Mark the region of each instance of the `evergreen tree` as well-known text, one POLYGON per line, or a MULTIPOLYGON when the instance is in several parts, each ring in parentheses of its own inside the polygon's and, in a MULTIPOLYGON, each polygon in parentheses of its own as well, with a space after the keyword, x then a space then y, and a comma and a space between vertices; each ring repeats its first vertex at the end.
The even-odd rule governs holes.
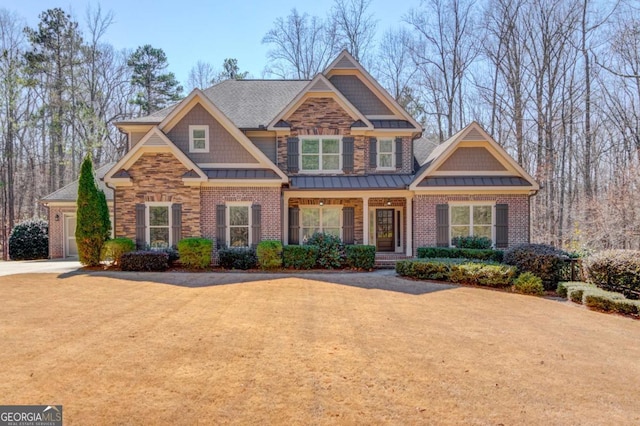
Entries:
POLYGON ((176 79, 174 74, 170 72, 162 73, 168 66, 166 55, 163 50, 154 48, 150 45, 145 45, 138 48, 129 58, 127 64, 132 70, 132 77, 131 82, 133 86, 139 89, 135 99, 131 102, 141 107, 143 113, 147 115, 164 107, 170 102, 178 101, 181 98, 183 89, 176 79))
POLYGON ((87 155, 82 163, 79 181, 77 204, 77 222, 75 235, 77 244, 80 262, 85 265, 90 266, 97 266, 100 262, 100 253, 103 244, 109 237, 111 227, 106 199, 104 192, 99 189, 94 178, 93 166, 91 156, 87 155))

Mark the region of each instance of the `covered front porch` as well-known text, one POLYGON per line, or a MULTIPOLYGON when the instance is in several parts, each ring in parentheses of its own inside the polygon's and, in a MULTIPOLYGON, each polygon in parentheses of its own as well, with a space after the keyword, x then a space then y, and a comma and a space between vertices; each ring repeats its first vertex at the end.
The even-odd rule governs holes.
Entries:
POLYGON ((292 191, 285 191, 283 200, 284 210, 284 244, 304 244, 314 232, 326 232, 338 236, 347 244, 375 245, 377 253, 390 254, 402 254, 406 256, 413 256, 412 239, 412 193, 405 191, 292 191))

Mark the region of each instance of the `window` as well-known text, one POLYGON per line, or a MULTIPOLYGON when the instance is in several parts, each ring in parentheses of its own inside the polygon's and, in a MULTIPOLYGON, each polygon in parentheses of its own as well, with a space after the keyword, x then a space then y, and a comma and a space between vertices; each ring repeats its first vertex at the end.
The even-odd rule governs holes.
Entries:
POLYGON ((171 247, 170 235, 171 237, 171 225, 170 204, 166 203, 148 203, 146 211, 147 215, 147 223, 149 224, 147 228, 147 241, 151 249, 161 249, 171 247))
POLYGON ((304 244, 316 232, 322 232, 341 237, 341 207, 324 207, 316 208, 313 207, 309 208, 301 208, 301 230, 302 234, 300 239, 304 244))
POLYGON ((189 125, 189 152, 209 152, 209 126, 205 125, 189 125))
POLYGON ((377 153, 378 157, 377 162, 377 169, 394 169, 394 141, 391 139, 379 139, 378 142, 378 149, 377 153))
POLYGON ((450 210, 451 238, 465 236, 473 236, 486 237, 492 240, 493 206, 489 205, 453 205, 450 210))
POLYGON ((232 204, 228 206, 228 223, 227 230, 228 234, 227 238, 229 247, 249 247, 251 243, 250 238, 250 204, 232 204))
POLYGON ((301 170, 306 171, 341 171, 341 137, 336 136, 326 137, 305 138, 301 139, 301 170))

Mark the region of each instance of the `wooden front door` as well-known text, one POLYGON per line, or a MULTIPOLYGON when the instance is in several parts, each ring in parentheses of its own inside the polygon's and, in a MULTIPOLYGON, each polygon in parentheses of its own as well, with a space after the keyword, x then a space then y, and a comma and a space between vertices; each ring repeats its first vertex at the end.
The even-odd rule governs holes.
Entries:
POLYGON ((394 239, 394 219, 395 209, 378 209, 376 212, 376 234, 377 252, 395 252, 394 239))

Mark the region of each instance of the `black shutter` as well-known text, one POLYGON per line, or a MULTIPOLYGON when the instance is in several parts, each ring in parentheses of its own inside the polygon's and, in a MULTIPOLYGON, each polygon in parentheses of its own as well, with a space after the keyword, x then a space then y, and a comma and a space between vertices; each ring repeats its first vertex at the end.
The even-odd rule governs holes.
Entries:
POLYGON ((226 244, 226 207, 223 203, 222 205, 216 205, 216 248, 223 248, 226 244))
POLYGON ((145 204, 136 204, 135 208, 136 214, 136 250, 144 250, 146 246, 146 208, 145 204))
POLYGON ((256 248, 258 244, 261 240, 261 205, 257 204, 253 204, 251 209, 252 211, 252 223, 251 232, 252 246, 256 248))
POLYGON ((354 137, 345 137, 342 139, 343 145, 343 173, 352 173, 354 169, 354 137))
POLYGON ((450 245, 449 238, 449 209, 448 204, 437 204, 436 207, 436 245, 439 247, 447 247, 450 245))
POLYGON ((369 154, 370 168, 374 169, 377 168, 377 140, 375 137, 371 137, 370 139, 369 154))
POLYGON ((343 240, 344 244, 354 244, 354 223, 355 215, 353 207, 344 207, 343 210, 343 240))
POLYGON ((289 217, 289 227, 288 244, 293 245, 300 245, 299 236, 299 215, 300 209, 296 207, 290 207, 288 211, 289 217))
POLYGON ((296 137, 287 138, 287 166, 288 172, 293 173, 297 173, 299 170, 299 139, 296 137))
POLYGON ((496 218, 495 222, 496 230, 496 235, 495 233, 496 240, 495 242, 496 248, 508 248, 508 204, 496 204, 496 218))
POLYGON ((178 242, 182 239, 182 204, 172 204, 172 238, 173 246, 177 246, 178 242))
POLYGON ((400 136, 395 139, 396 157, 396 166, 395 164, 396 169, 400 169, 402 168, 403 158, 403 140, 400 136))

